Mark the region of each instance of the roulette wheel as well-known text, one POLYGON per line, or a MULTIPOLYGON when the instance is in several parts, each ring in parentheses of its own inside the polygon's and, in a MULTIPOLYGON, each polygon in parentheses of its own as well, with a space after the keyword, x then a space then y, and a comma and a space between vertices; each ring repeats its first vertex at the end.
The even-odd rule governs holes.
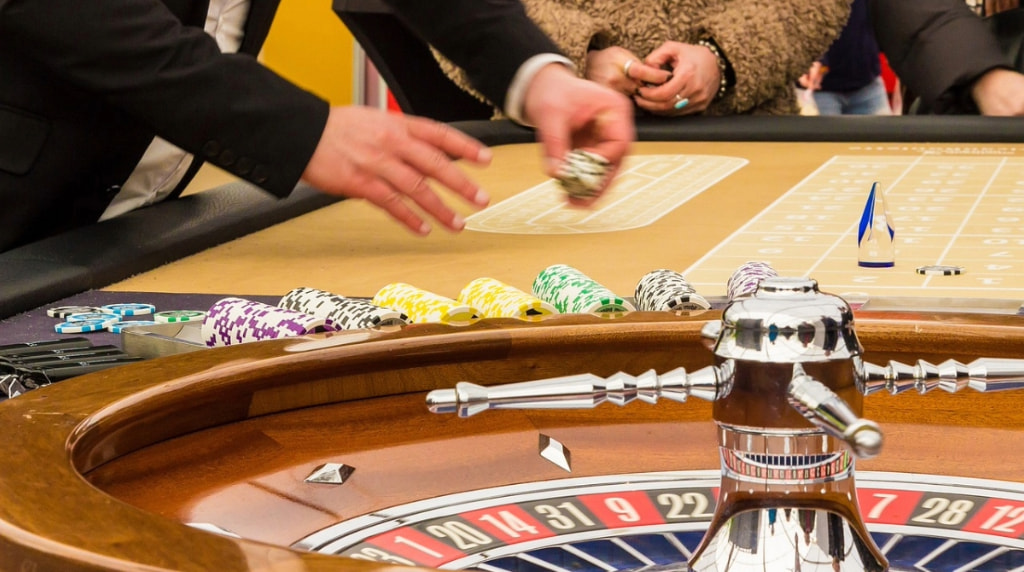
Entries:
MULTIPOLYGON (((815 471, 805 497, 828 496, 827 511, 794 494, 789 506, 743 505, 743 487, 758 470, 776 470, 791 451, 759 456, 750 448, 725 472, 728 449, 757 436, 729 434, 721 424, 751 418, 733 402, 682 398, 707 395, 706 371, 737 380, 718 349, 708 348, 708 324, 737 325, 726 312, 631 312, 613 316, 564 315, 533 322, 488 318, 462 327, 432 324, 318 335, 235 346, 137 363, 36 390, 4 404, 0 417, 9 431, 0 460, 0 568, 27 570, 366 570, 408 566, 518 571, 683 569, 702 553, 745 550, 753 570, 835 570, 856 559, 872 570, 868 554, 895 570, 1011 570, 1022 566, 1024 491, 1013 453, 1024 438, 1019 427, 1024 396, 1012 391, 992 394, 971 389, 1015 388, 1012 371, 972 371, 979 358, 1018 358, 1024 337, 1019 316, 912 312, 851 312, 841 307, 839 313, 855 321, 864 364, 850 374, 846 369, 850 338, 828 338, 837 329, 795 333, 796 348, 818 339, 844 366, 803 364, 808 377, 840 379, 831 389, 848 407, 820 398, 822 424, 780 400, 756 410, 757 423, 774 430, 803 422, 790 445, 817 443, 824 448, 799 465, 782 463, 786 471, 815 471), (460 380, 482 387, 581 376, 591 379, 591 403, 577 410, 509 408, 463 417, 431 414, 426 396, 452 397, 460 380), (762 543, 765 534, 775 534, 810 556, 781 561, 762 543), (855 437, 858 420, 869 420, 885 434, 884 447, 855 437), (853 461, 847 450, 858 450, 857 489, 842 487, 853 461), (625 399, 650 389, 651 374, 661 379, 659 399, 625 399), (951 376, 939 367, 946 359, 969 365, 951 376), (725 531, 718 545, 705 544, 706 530, 725 531), (831 549, 841 535, 844 560, 831 549), (724 505, 745 508, 723 516, 724 505), (841 441, 849 448, 824 449, 841 441), (842 513, 855 503, 860 513, 842 513)), ((752 345, 737 331, 732 349, 747 357, 752 345)), ((730 389, 741 393, 760 382, 755 377, 730 389)))

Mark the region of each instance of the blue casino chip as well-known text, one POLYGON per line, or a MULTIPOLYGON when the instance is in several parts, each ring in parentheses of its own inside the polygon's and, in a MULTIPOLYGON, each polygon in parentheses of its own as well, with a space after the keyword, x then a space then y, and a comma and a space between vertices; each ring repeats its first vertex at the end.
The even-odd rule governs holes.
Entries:
POLYGON ((136 320, 132 321, 119 321, 109 326, 109 330, 113 333, 117 334, 122 332, 124 329, 134 327, 158 325, 160 322, 145 320, 136 320))
POLYGON ((110 323, 120 321, 121 317, 115 314, 108 312, 89 312, 87 313, 77 313, 71 314, 65 317, 66 322, 78 322, 92 320, 102 320, 110 323))
POLYGON ((136 316, 153 314, 156 310, 155 306, 151 304, 139 303, 120 303, 104 305, 103 309, 111 312, 120 316, 136 316))
POLYGON ((59 323, 54 326, 55 331, 62 334, 75 333, 83 333, 100 331, 104 330, 110 325, 110 321, 100 319, 85 320, 59 323))

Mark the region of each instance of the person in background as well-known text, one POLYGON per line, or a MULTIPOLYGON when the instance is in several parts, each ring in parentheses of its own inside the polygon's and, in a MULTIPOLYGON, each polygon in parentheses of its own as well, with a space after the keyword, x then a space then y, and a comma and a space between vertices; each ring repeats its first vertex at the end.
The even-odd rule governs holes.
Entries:
MULTIPOLYGON (((482 144, 441 123, 357 106, 332 106, 260 65, 255 57, 269 30, 278 0, 0 0, 0 233, 0 251, 177 196, 205 160, 278 196, 287 196, 301 178, 327 194, 367 199, 418 235, 428 234, 431 218, 453 232, 463 229, 464 222, 427 183, 431 179, 478 208, 488 203, 488 196, 452 161, 460 159, 486 165, 491 154, 482 144)), ((632 108, 624 96, 575 77, 555 44, 529 20, 518 0, 386 0, 415 30, 468 68, 473 82, 495 103, 536 126, 554 174, 566 152, 577 146, 601 154, 617 167, 633 139, 632 108)))
POLYGON ((927 114, 979 114, 997 116, 1024 116, 1024 77, 1021 73, 1024 32, 1024 13, 1018 0, 975 2, 975 7, 984 12, 982 17, 961 0, 869 0, 869 12, 879 45, 901 82, 918 99, 912 112, 927 114))
MULTIPOLYGON (((758 114, 794 114, 799 112, 792 87, 841 32, 850 11, 850 0, 822 0, 810 2, 781 2, 773 0, 524 0, 528 14, 557 44, 573 62, 579 75, 629 96, 640 111, 658 116, 758 114)), ((442 60, 442 67, 459 85, 472 92, 472 84, 458 67, 442 60)))
POLYGON ((892 115, 892 110, 881 74, 880 53, 869 18, 867 0, 854 0, 848 22, 840 35, 820 60, 814 62, 808 72, 799 79, 799 86, 805 90, 802 97, 811 97, 819 115, 892 115))

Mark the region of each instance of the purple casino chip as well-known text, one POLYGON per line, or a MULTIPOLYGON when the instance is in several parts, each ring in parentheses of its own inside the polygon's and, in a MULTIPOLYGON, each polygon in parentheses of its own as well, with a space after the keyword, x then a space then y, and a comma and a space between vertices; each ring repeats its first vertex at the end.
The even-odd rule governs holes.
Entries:
POLYGON ((732 274, 727 283, 727 296, 730 301, 752 295, 757 289, 759 285, 764 279, 778 276, 778 272, 766 262, 756 261, 751 261, 743 264, 732 274))
POLYGON ((262 303, 239 298, 229 297, 216 302, 208 311, 201 328, 202 337, 208 347, 217 347, 264 340, 298 336, 325 331, 324 320, 311 315, 262 303))

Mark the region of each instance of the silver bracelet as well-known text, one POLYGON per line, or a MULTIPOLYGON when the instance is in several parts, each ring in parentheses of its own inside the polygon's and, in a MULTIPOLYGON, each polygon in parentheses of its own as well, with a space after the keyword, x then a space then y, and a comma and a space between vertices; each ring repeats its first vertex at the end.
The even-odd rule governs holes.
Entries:
POLYGON ((703 39, 697 42, 697 45, 705 47, 715 56, 717 65, 720 73, 720 77, 719 88, 712 101, 722 98, 727 90, 728 85, 727 76, 727 64, 718 47, 713 43, 707 40, 703 39))

